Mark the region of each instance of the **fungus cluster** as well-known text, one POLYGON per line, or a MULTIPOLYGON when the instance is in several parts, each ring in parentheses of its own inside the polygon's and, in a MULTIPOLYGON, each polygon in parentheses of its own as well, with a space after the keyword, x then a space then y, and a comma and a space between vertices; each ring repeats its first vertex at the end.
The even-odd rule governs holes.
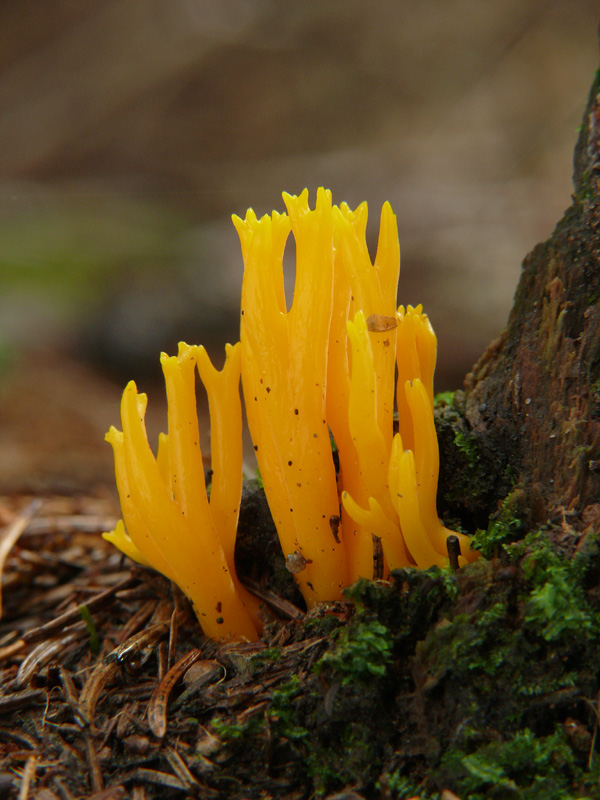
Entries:
MULTIPOLYGON (((361 577, 373 578, 374 541, 381 541, 385 572, 403 566, 447 565, 447 530, 437 516, 436 499, 439 459, 433 416, 433 380, 437 339, 421 306, 395 309, 400 257, 396 220, 388 202, 382 208, 377 253, 372 264, 366 243, 367 204, 333 206, 330 191, 318 189, 315 209, 309 207, 307 190, 297 196, 283 195, 287 211, 258 218, 251 209, 243 220, 234 216, 244 260, 240 342, 228 348, 223 371, 215 370, 203 348, 181 344, 177 357, 161 356, 168 398, 168 435, 161 434, 156 457, 149 446, 144 425, 146 397, 130 382, 121 403, 122 433, 113 427, 106 436, 113 448, 123 519, 106 537, 130 557, 161 572, 178 584, 192 602, 204 633, 215 638, 256 638, 260 629, 258 602, 240 583, 235 573, 234 550, 242 483, 242 416, 239 387, 241 377, 247 418, 266 495, 283 550, 309 608, 318 602, 339 599, 342 589, 361 577), (208 498, 199 438, 195 391, 196 368, 207 392, 211 419, 212 483, 208 498), (296 243, 296 273, 293 300, 288 310, 284 291, 283 254, 290 231, 296 243), (337 472, 332 453, 331 436, 340 458, 337 472)), ((466 536, 459 534, 463 562, 475 558, 466 536)))

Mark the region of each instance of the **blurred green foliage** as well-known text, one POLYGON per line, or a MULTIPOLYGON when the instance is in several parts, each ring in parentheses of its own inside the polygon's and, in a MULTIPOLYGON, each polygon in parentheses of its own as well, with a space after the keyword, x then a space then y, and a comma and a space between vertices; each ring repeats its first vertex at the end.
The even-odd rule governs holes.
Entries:
POLYGON ((177 239, 189 222, 171 209, 119 195, 118 196, 64 199, 35 202, 31 199, 15 201, 16 206, 9 209, 0 232, 0 291, 27 290, 42 290, 74 304, 92 302, 105 291, 106 278, 136 269, 159 270, 172 258, 177 239))

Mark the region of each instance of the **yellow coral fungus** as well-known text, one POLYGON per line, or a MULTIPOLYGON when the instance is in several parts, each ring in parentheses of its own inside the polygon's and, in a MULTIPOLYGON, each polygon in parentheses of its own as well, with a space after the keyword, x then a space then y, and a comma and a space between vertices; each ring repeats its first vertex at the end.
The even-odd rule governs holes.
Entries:
MULTIPOLYGON (((397 343, 396 354, 398 378, 397 397, 399 432, 395 436, 386 460, 386 479, 378 477, 368 499, 368 508, 348 491, 343 491, 342 502, 348 513, 363 530, 367 528, 380 539, 389 570, 412 564, 421 568, 448 563, 446 540, 454 532, 445 528, 437 516, 436 499, 439 464, 439 454, 433 416, 433 375, 436 358, 437 340, 427 317, 421 307, 404 309, 401 305, 397 313, 397 343)), ((357 404, 362 410, 361 414, 350 414, 350 423, 355 441, 365 440, 359 448, 359 461, 369 459, 368 472, 381 474, 381 463, 384 453, 376 435, 366 433, 367 428, 373 429, 374 401, 365 376, 375 369, 373 356, 366 338, 366 324, 358 313, 348 327, 352 344, 353 364, 351 385, 361 398, 357 404)), ((458 532, 462 563, 476 556, 470 549, 469 538, 458 532)), ((363 477, 363 486, 367 485, 367 479, 363 477)))
MULTIPOLYGON (((259 627, 256 601, 241 585, 235 573, 234 550, 241 490, 242 437, 239 380, 241 373, 246 413, 266 494, 285 556, 308 605, 339 598, 343 588, 359 577, 373 577, 374 537, 381 541, 386 573, 397 567, 443 565, 448 563, 446 540, 451 533, 438 518, 436 504, 439 457, 433 415, 433 378, 437 340, 422 306, 395 309, 400 256, 396 220, 388 203, 382 209, 377 253, 372 264, 366 244, 367 205, 333 207, 329 190, 319 189, 314 210, 309 207, 307 190, 298 196, 283 195, 287 211, 258 218, 250 208, 243 220, 234 216, 245 267, 242 287, 241 342, 228 349, 223 371, 215 370, 203 349, 182 344, 177 357, 161 356, 169 404, 169 433, 160 437, 156 459, 148 446, 143 420, 147 399, 130 383, 122 401, 123 433, 111 428, 107 437, 114 449, 116 473, 124 520, 107 537, 132 558, 158 569, 178 584, 192 601, 204 630, 209 636, 255 638, 259 627), (197 419, 194 379, 196 365, 208 395, 211 418, 213 476, 210 501, 206 493, 197 419), (284 292, 283 255, 290 232, 296 243, 296 274, 293 301, 288 309, 284 292), (331 431, 338 451, 340 467, 336 474, 330 439, 331 431), (398 416, 398 433, 394 432, 394 394, 398 416)), ((461 547, 461 564, 476 557, 466 536, 457 533, 461 547)))
POLYGON ((244 220, 233 217, 241 242, 245 266, 242 290, 241 340, 242 352, 242 379, 247 416, 265 491, 285 556, 300 552, 306 567, 295 576, 309 606, 319 600, 340 598, 342 588, 348 583, 344 546, 332 533, 330 518, 339 514, 339 504, 326 413, 327 346, 333 299, 333 224, 330 192, 320 189, 315 210, 309 210, 307 190, 298 197, 283 195, 290 216, 274 214, 258 220, 250 210, 244 220), (296 280, 292 307, 287 311, 283 289, 282 258, 290 227, 296 240, 296 280))
POLYGON ((240 368, 236 348, 229 349, 225 367, 218 377, 206 364, 206 357, 195 348, 181 343, 178 357, 161 356, 169 404, 169 435, 162 438, 157 460, 148 445, 144 422, 146 396, 138 394, 134 383, 130 382, 124 392, 121 407, 123 433, 112 427, 106 437, 114 449, 117 482, 126 532, 122 524, 105 536, 128 555, 145 564, 150 564, 178 584, 191 601, 205 633, 214 638, 242 637, 255 640, 257 634, 255 601, 238 583, 233 564, 233 529, 237 521, 241 490, 241 434, 230 440, 227 435, 227 427, 241 424, 241 409, 235 405, 234 393, 238 392, 240 368), (239 480, 226 478, 227 466, 223 463, 216 478, 217 494, 209 503, 206 493, 195 398, 195 365, 198 356, 202 365, 201 372, 214 408, 218 393, 220 410, 228 419, 213 427, 214 449, 222 454, 229 448, 231 473, 239 472, 239 480))
MULTIPOLYGON (((367 504, 371 488, 376 481, 367 468, 364 449, 360 464, 356 441, 350 429, 350 417, 362 415, 360 395, 365 393, 357 379, 351 394, 350 386, 350 351, 353 338, 357 350, 355 360, 364 359, 366 346, 373 355, 367 369, 367 380, 373 403, 370 409, 371 432, 377 437, 380 465, 387 464, 392 436, 396 336, 394 319, 400 263, 400 254, 396 221, 389 202, 384 204, 381 214, 379 239, 374 264, 370 261, 365 238, 368 210, 364 202, 353 213, 345 203, 333 210, 335 255, 334 264, 334 297, 329 342, 327 417, 338 451, 340 464, 339 483, 358 503, 367 504), (356 331, 347 325, 357 309, 369 319, 393 320, 391 326, 381 325, 376 335, 369 336, 365 331, 356 331)), ((360 577, 373 577, 373 542, 370 528, 350 519, 344 504, 341 512, 350 584, 360 577)), ((385 483, 380 484, 380 492, 385 492, 385 483)))

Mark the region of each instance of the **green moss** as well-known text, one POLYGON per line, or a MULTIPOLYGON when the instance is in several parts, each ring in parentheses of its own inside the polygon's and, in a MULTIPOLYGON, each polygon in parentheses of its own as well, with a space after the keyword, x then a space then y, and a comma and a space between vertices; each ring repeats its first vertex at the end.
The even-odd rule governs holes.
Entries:
POLYGON ((507 464, 504 470, 504 479, 506 484, 512 488, 516 483, 518 479, 519 475, 519 471, 515 466, 511 464, 507 464))
POLYGON ((303 621, 303 627, 307 636, 329 636, 331 632, 343 625, 341 621, 335 614, 319 614, 305 617, 303 621))
POLYGON ((268 718, 279 734, 293 741, 303 741, 309 737, 309 731, 297 722, 297 711, 293 701, 301 695, 303 688, 298 675, 292 675, 290 679, 280 685, 273 693, 268 718))
POLYGON ((389 773, 382 774, 377 782, 376 787, 382 797, 390 798, 390 800, 407 800, 419 795, 420 791, 418 785, 408 777, 404 776, 400 770, 396 770, 389 773))
POLYGON ((531 632, 550 642, 568 641, 572 637, 597 639, 600 629, 598 613, 588 603, 582 579, 585 574, 584 560, 576 558, 569 560, 552 548, 542 533, 534 533, 527 537, 523 547, 530 547, 535 543, 535 549, 524 557, 522 564, 523 575, 531 590, 524 600, 524 622, 531 632))
POLYGON ((394 652, 400 652, 404 655, 414 649, 416 641, 422 638, 440 612, 441 608, 448 607, 458 594, 457 576, 449 570, 433 567, 427 570, 408 568, 394 570, 391 576, 393 583, 360 580, 345 590, 345 594, 356 606, 356 616, 353 621, 354 626, 376 620, 389 629, 394 640, 394 652))
POLYGON ((331 737, 322 737, 319 743, 308 748, 305 758, 305 765, 312 779, 316 796, 321 797, 328 795, 334 789, 349 785, 360 786, 372 770, 378 755, 372 734, 368 726, 356 721, 350 721, 341 725, 336 726, 335 735, 331 737))
POLYGON ((454 391, 446 391, 438 393, 434 397, 434 408, 441 405, 452 405, 454 397, 454 391))
POLYGON ((257 732, 263 725, 262 717, 258 715, 252 715, 242 721, 243 722, 223 720, 217 717, 213 718, 210 723, 212 729, 215 735, 225 743, 244 741, 249 737, 255 737, 257 732))
POLYGON ((591 200, 594 195, 594 189, 591 178, 591 173, 589 169, 585 169, 581 174, 578 188, 574 198, 581 203, 591 200))
POLYGON ((568 529, 531 532, 512 544, 506 542, 515 532, 509 521, 518 517, 519 502, 513 497, 502 510, 511 535, 501 541, 502 559, 480 559, 455 573, 439 569, 394 571, 391 582, 359 581, 345 592, 352 604, 307 621, 296 629, 301 636, 311 632, 311 643, 295 665, 283 668, 285 648, 270 648, 252 659, 262 670, 253 680, 271 688, 267 706, 231 722, 214 721, 213 729, 228 746, 221 762, 237 776, 254 776, 260 763, 271 765, 261 788, 272 793, 283 768, 307 796, 322 797, 350 786, 367 798, 440 800, 445 788, 463 799, 570 800, 597 797, 598 775, 590 761, 600 663, 600 536, 569 534, 568 529), (321 641, 314 636, 317 626, 328 626, 329 636, 321 641))
POLYGON ((474 800, 485 800, 489 798, 518 798, 522 800, 574 800, 582 796, 572 789, 573 781, 578 772, 573 752, 560 728, 546 737, 538 737, 526 727, 505 740, 489 742, 466 753, 458 749, 451 749, 443 758, 444 770, 461 796, 474 800))
POLYGON ((435 625, 417 646, 413 671, 427 677, 423 690, 430 703, 424 710, 427 719, 435 719, 435 706, 441 703, 453 717, 452 729, 458 732, 440 751, 445 754, 429 773, 427 787, 449 787, 461 797, 477 800, 490 797, 535 800, 550 797, 565 800, 582 797, 586 781, 597 787, 595 774, 588 765, 592 737, 587 726, 590 715, 581 698, 594 702, 598 689, 597 675, 600 668, 600 619, 597 601, 585 589, 598 584, 598 535, 588 535, 573 558, 569 557, 574 544, 563 534, 560 550, 544 531, 533 532, 505 549, 504 565, 482 560, 470 566, 462 584, 467 592, 459 595, 452 611, 435 625), (567 738, 561 722, 572 713, 589 739, 579 748, 567 738))
POLYGON ((472 464, 476 463, 478 455, 476 441, 474 437, 460 431, 455 431, 454 439, 454 443, 458 449, 465 457, 468 463, 472 464))
MULTIPOLYGON (((310 672, 286 681, 273 692, 268 713, 268 727, 273 741, 286 740, 294 746, 294 763, 300 763, 317 797, 350 785, 373 789, 381 771, 384 751, 395 736, 394 693, 401 690, 411 691, 409 678, 398 676, 396 662, 399 655, 406 658, 443 605, 450 603, 457 591, 456 578, 451 573, 436 569, 421 571, 408 569, 395 571, 392 583, 359 581, 346 592, 355 605, 355 613, 343 627, 336 618, 338 627, 331 632, 326 652, 317 659, 310 672)), ((309 625, 321 624, 323 619, 309 625)))
POLYGON ((364 781, 380 758, 377 743, 370 726, 361 719, 361 701, 359 695, 352 695, 351 714, 344 710, 345 702, 342 694, 336 710, 332 709, 326 714, 323 710, 323 699, 317 689, 318 684, 312 684, 313 692, 307 693, 307 686, 311 683, 295 675, 274 691, 268 715, 271 736, 292 742, 304 775, 309 777, 317 797, 323 796, 333 789, 350 784, 358 784, 364 781))
POLYGON ((482 448, 480 440, 473 432, 466 414, 466 398, 464 392, 457 391, 453 394, 451 404, 441 402, 435 408, 435 422, 440 450, 440 473, 438 485, 438 509, 444 519, 452 517, 452 525, 456 518, 464 523, 464 528, 471 531, 483 524, 482 511, 488 517, 488 510, 500 492, 507 493, 497 485, 505 466, 499 462, 496 454, 482 448), (494 461, 490 463, 492 456, 494 461))
MULTIPOLYGON (((514 695, 537 695, 571 686, 577 682, 576 661, 587 650, 594 660, 598 655, 600 620, 597 610, 590 605, 585 594, 586 566, 592 557, 587 554, 572 560, 555 550, 541 532, 528 535, 522 542, 509 548, 508 553, 518 565, 519 584, 515 586, 511 581, 491 584, 476 613, 458 613, 451 619, 444 620, 430 633, 421 646, 421 651, 433 675, 442 675, 452 663, 452 674, 460 680, 479 680, 483 677, 503 677, 514 695)), ((474 695, 491 697, 498 687, 481 680, 474 695)), ((470 570, 491 573, 493 566, 479 561, 470 570)))
POLYGON ((254 671, 259 671, 267 665, 279 662, 282 655, 281 649, 277 647, 268 647, 251 656, 251 669, 254 671))
POLYGON ((526 514, 526 499, 522 489, 514 489, 501 503, 498 511, 490 519, 487 530, 478 530, 473 538, 472 546, 486 558, 490 558, 500 550, 505 545, 515 541, 524 531, 524 518, 526 514))
POLYGON ((510 650, 512 636, 507 625, 509 613, 507 601, 499 597, 486 608, 480 609, 476 616, 466 613, 458 614, 451 619, 444 619, 437 625, 417 648, 419 658, 426 664, 431 688, 444 679, 449 678, 467 682, 479 681, 477 694, 484 694, 489 697, 494 687, 490 686, 483 680, 484 676, 490 678, 496 676, 501 668, 506 669, 506 657, 510 650))
POLYGON ((313 669, 318 673, 327 668, 332 671, 334 680, 339 681, 341 685, 358 684, 369 681, 374 677, 384 677, 391 660, 392 637, 388 628, 376 620, 359 624, 350 623, 342 629, 336 639, 335 647, 324 654, 313 669))

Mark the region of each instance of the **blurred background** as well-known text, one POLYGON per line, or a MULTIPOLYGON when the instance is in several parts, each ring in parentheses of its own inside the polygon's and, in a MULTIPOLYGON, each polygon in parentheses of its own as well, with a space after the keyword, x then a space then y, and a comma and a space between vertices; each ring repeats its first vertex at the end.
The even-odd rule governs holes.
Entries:
POLYGON ((111 481, 111 454, 102 434, 118 417, 119 393, 128 378, 150 391, 151 429, 165 409, 157 355, 182 339, 205 344, 220 360, 224 341, 236 341, 242 262, 230 215, 252 206, 258 214, 282 208, 281 192, 328 186, 336 203, 369 201, 371 246, 376 242, 380 204, 389 199, 398 217, 402 252, 399 302, 424 303, 440 340, 436 390, 459 388, 465 373, 506 321, 523 257, 537 242, 546 238, 570 201, 572 152, 598 57, 598 3, 507 0, 322 0, 297 4, 270 0, 3 0, 0 11, 0 488, 80 488, 99 480, 111 481))

